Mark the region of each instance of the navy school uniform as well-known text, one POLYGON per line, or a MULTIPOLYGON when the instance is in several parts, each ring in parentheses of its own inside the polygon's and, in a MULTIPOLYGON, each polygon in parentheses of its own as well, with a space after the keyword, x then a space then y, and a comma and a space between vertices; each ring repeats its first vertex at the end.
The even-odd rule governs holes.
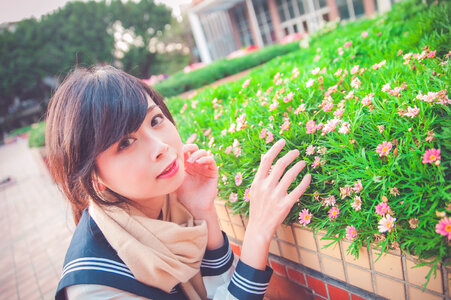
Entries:
MULTIPOLYGON (((170 293, 142 283, 135 278, 130 270, 119 257, 116 252, 109 244, 95 222, 89 215, 86 208, 75 231, 65 258, 62 275, 57 288, 55 299, 60 300, 66 299, 65 288, 72 285, 85 284, 95 284, 108 286, 150 299, 177 300, 187 299, 179 285, 175 286, 170 293)), ((238 299, 263 299, 267 287, 272 274, 272 269, 267 266, 265 271, 255 269, 238 260, 233 276, 228 286, 228 292, 238 299)), ((225 241, 223 247, 213 250, 206 250, 200 269, 202 276, 216 276, 227 272, 233 264, 234 258, 226 235, 223 233, 225 241)))

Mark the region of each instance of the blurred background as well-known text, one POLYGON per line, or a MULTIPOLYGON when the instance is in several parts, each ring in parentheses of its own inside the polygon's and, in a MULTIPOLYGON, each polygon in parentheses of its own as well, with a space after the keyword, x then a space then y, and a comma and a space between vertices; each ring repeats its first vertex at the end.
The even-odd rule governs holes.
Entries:
POLYGON ((201 0, 79 1, 57 0, 35 1, 17 0, 13 1, 0 0, 0 145, 9 134, 25 131, 30 124, 43 120, 49 97, 65 76, 74 66, 88 66, 94 64, 111 64, 154 85, 178 72, 186 73, 222 58, 233 58, 273 44, 291 42, 317 30, 330 21, 340 20, 345 21, 384 12, 391 8, 394 0, 201 0))

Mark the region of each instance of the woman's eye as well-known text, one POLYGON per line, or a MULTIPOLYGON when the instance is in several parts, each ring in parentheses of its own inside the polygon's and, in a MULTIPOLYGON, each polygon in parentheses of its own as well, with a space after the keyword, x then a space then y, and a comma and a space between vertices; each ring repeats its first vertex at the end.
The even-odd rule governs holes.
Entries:
POLYGON ((156 126, 160 124, 164 121, 164 116, 163 114, 159 114, 155 116, 154 116, 151 121, 151 125, 152 127, 156 126))
POLYGON ((131 145, 134 141, 134 139, 129 137, 130 138, 126 138, 120 141, 120 143, 118 145, 118 150, 120 151, 125 149, 131 145))

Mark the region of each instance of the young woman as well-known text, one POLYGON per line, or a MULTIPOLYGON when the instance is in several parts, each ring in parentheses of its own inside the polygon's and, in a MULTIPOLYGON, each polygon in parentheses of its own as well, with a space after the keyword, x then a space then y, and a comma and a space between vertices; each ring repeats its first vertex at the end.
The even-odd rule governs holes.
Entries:
POLYGON ((286 143, 281 139, 263 156, 250 191, 250 213, 240 259, 235 259, 226 236, 220 229, 213 201, 217 195, 218 168, 213 157, 206 151, 193 144, 183 145, 173 120, 161 97, 138 79, 110 66, 97 66, 89 69, 77 69, 65 79, 52 98, 48 108, 46 139, 52 176, 71 203, 77 226, 67 253, 61 278, 55 299, 263 299, 272 271, 266 264, 270 241, 276 229, 310 184, 311 176, 307 174, 298 186, 288 194, 287 189, 304 167, 304 161, 298 162, 285 173, 286 168, 300 153, 296 150, 290 151, 273 165, 274 160, 286 143))

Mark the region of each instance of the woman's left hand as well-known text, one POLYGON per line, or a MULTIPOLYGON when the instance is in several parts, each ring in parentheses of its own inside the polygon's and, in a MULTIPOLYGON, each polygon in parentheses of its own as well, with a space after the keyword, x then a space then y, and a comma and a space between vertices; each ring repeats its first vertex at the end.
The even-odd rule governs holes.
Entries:
POLYGON ((197 219, 205 219, 209 214, 214 213, 214 200, 217 196, 218 174, 218 168, 213 157, 210 153, 194 144, 187 144, 183 146, 185 170, 186 174, 185 175, 184 181, 177 191, 177 196, 179 200, 193 215, 197 219))

